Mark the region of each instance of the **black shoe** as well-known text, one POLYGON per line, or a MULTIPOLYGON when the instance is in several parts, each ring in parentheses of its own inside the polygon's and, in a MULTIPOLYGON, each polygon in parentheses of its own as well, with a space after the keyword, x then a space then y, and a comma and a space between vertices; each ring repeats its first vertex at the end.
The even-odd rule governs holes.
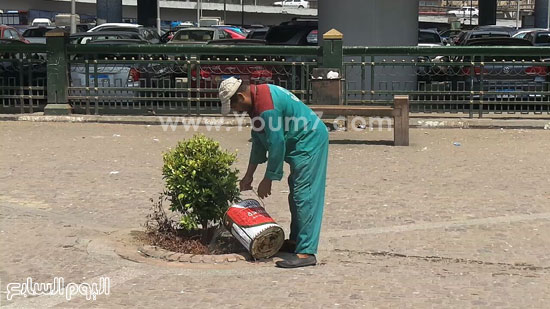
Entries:
POLYGON ((300 258, 295 254, 285 260, 276 262, 276 266, 282 268, 295 268, 308 266, 312 266, 316 265, 317 261, 315 256, 314 255, 310 255, 306 258, 300 258))
POLYGON ((284 241, 282 246, 279 250, 279 252, 295 253, 296 248, 296 244, 297 243, 289 241, 288 239, 284 241))

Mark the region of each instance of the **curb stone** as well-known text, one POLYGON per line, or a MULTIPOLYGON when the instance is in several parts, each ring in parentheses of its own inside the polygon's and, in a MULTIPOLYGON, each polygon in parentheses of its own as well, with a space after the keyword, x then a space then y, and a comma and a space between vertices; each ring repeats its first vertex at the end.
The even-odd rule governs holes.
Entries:
POLYGON ((202 263, 213 264, 232 263, 240 261, 245 261, 249 259, 246 253, 236 253, 216 255, 201 255, 187 254, 179 253, 160 248, 156 246, 147 245, 139 248, 138 251, 141 254, 146 257, 159 259, 168 261, 172 262, 189 263, 202 263))
MULTIPOLYGON (((198 117, 192 116, 115 116, 103 115, 81 115, 59 116, 45 116, 40 113, 33 114, 0 114, 0 121, 52 122, 75 123, 95 123, 118 124, 153 125, 162 125, 160 117, 168 118, 168 117, 192 120, 196 121, 201 118, 206 120, 200 122, 199 127, 221 122, 220 127, 234 127, 238 126, 240 121, 246 127, 250 126, 250 119, 247 117, 240 119, 234 116, 230 116, 222 117, 218 115, 206 115, 198 117)), ((550 130, 550 120, 533 118, 526 117, 522 119, 514 118, 500 118, 496 116, 493 118, 459 118, 452 117, 446 118, 443 116, 439 118, 424 116, 418 114, 410 115, 409 124, 411 128, 437 128, 484 129, 497 129, 501 128, 510 129, 518 128, 529 129, 541 129, 550 130)), ((330 119, 323 119, 327 124, 331 125, 332 123, 330 119)))

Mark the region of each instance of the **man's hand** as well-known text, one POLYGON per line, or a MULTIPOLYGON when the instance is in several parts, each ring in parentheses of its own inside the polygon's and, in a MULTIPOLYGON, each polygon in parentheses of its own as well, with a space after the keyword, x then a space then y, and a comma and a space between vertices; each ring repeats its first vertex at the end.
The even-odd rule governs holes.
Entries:
POLYGON ((271 195, 272 180, 268 179, 269 178, 264 178, 260 183, 258 189, 258 193, 259 197, 263 199, 271 195))
POLYGON ((251 176, 245 175, 245 177, 241 180, 239 184, 240 188, 240 191, 245 191, 254 189, 252 187, 253 177, 251 176))

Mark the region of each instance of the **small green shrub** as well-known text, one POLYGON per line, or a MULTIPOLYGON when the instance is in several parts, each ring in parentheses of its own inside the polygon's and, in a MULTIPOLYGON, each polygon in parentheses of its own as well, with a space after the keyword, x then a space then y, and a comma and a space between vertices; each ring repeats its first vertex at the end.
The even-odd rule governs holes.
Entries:
POLYGON ((201 224, 203 235, 203 241, 206 241, 208 222, 217 222, 221 220, 230 203, 236 201, 239 195, 238 183, 238 170, 230 168, 236 159, 236 155, 221 149, 219 143, 203 135, 196 135, 192 138, 178 143, 176 148, 164 154, 163 178, 166 182, 166 193, 171 199, 171 210, 181 213, 180 226, 187 231, 197 230, 201 224))

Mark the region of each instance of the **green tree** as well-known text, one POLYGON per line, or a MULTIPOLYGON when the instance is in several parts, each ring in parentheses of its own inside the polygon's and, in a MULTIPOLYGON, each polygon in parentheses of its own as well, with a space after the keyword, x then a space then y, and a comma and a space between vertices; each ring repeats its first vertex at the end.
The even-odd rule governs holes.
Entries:
POLYGON ((221 150, 219 143, 203 135, 196 135, 191 139, 179 142, 176 148, 164 154, 163 178, 166 182, 166 193, 171 199, 171 210, 181 213, 180 226, 186 231, 192 231, 202 229, 202 241, 206 244, 208 236, 208 222, 219 222, 222 218, 230 203, 234 202, 239 198, 238 179, 238 170, 230 168, 236 159, 236 154, 221 150))

